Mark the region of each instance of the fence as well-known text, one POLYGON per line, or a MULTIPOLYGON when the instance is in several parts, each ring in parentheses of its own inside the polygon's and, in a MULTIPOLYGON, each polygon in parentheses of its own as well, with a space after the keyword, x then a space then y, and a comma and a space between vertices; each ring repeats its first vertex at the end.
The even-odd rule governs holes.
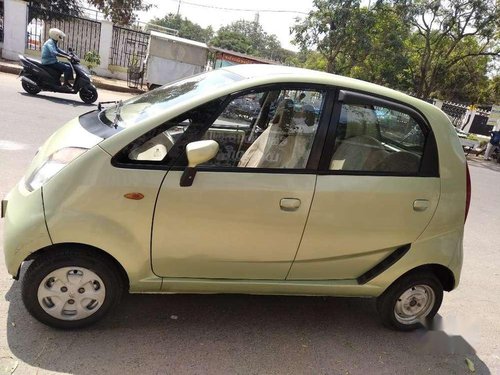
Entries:
POLYGON ((132 65, 140 65, 143 60, 146 56, 149 38, 149 33, 134 30, 116 26, 113 27, 111 50, 110 64, 123 67, 128 67, 132 65))
POLYGON ((455 127, 460 127, 462 123, 467 112, 467 107, 464 105, 448 102, 444 102, 441 108, 443 112, 445 112, 448 116, 455 127))
POLYGON ((31 19, 28 25, 26 45, 26 49, 39 51, 44 42, 48 37, 48 31, 52 28, 57 28, 61 30, 66 34, 66 38, 58 44, 59 48, 67 50, 71 47, 78 54, 82 57, 89 51, 99 51, 101 28, 101 22, 75 16, 71 16, 55 12, 48 12, 39 8, 33 7, 29 7, 29 14, 42 14, 47 15, 47 21, 36 17, 31 19))

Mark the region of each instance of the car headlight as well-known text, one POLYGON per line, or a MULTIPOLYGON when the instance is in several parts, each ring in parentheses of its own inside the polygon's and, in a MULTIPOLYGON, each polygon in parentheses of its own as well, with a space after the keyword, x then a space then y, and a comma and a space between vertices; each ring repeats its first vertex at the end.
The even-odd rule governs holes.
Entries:
POLYGON ((73 147, 68 147, 59 150, 50 155, 48 159, 26 179, 25 183, 26 187, 29 191, 33 191, 39 188, 68 164, 88 150, 87 148, 73 147))

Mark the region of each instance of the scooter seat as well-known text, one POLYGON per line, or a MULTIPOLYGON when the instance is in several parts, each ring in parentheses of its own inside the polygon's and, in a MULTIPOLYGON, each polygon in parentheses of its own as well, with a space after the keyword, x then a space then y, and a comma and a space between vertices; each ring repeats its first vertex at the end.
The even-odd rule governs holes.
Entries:
POLYGON ((31 58, 25 57, 26 60, 32 63, 38 67, 45 70, 52 76, 56 79, 59 79, 61 75, 61 72, 46 65, 44 65, 39 61, 31 58))

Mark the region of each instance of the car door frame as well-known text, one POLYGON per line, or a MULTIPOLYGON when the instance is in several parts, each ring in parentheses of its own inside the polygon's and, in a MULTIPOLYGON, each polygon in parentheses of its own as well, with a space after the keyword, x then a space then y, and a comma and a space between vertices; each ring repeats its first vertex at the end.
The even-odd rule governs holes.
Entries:
POLYGON ((426 117, 416 108, 406 103, 393 99, 371 93, 344 87, 337 87, 335 97, 334 106, 329 128, 327 133, 321 158, 318 168, 318 175, 361 175, 388 176, 440 177, 439 166, 439 159, 438 150, 434 133, 426 117), (330 163, 335 151, 334 147, 336 140, 339 121, 343 104, 371 104, 386 107, 410 115, 417 123, 424 133, 426 140, 424 146, 422 158, 418 173, 409 175, 396 172, 360 171, 334 170, 330 170, 330 163))

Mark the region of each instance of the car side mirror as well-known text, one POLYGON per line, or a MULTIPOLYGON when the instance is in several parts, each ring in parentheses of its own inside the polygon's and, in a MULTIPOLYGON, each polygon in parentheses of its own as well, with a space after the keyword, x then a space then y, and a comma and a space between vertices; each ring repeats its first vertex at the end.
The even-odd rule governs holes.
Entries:
POLYGON ((180 186, 190 186, 192 185, 197 171, 196 167, 200 164, 204 163, 210 160, 217 155, 219 149, 219 145, 216 141, 210 140, 203 140, 189 143, 186 147, 186 151, 188 162, 188 167, 185 169, 180 181, 180 186))

